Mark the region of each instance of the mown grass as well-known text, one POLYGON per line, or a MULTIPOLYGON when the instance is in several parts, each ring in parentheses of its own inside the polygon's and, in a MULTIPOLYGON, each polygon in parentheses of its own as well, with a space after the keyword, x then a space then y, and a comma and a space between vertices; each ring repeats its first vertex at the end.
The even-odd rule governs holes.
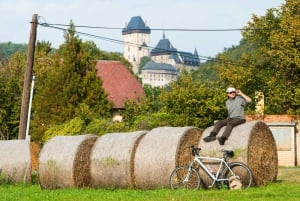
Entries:
POLYGON ((299 178, 300 168, 290 168, 286 175, 279 171, 278 178, 279 182, 272 183, 259 187, 255 187, 245 190, 224 190, 226 189, 219 190, 215 189, 205 190, 184 190, 176 191, 168 189, 144 190, 120 189, 93 189, 89 188, 77 189, 64 189, 50 190, 42 189, 37 185, 24 185, 26 184, 10 185, 6 184, 0 185, 0 200, 11 201, 81 201, 135 201, 139 200, 152 201, 205 201, 235 201, 240 200, 251 201, 255 200, 264 201, 291 201, 300 200, 300 181, 293 178, 299 178))

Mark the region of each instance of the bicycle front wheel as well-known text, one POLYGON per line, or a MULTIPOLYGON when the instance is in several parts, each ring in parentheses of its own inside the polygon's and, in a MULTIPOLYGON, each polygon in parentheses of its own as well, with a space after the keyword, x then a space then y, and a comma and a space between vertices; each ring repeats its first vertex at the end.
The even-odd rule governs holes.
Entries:
POLYGON ((171 174, 169 182, 171 189, 199 189, 200 187, 201 181, 199 173, 193 168, 190 168, 189 170, 189 166, 180 166, 176 168, 175 168, 171 174))
POLYGON ((252 172, 249 167, 245 164, 240 162, 231 162, 233 163, 229 163, 228 165, 231 170, 231 171, 227 168, 224 169, 222 175, 223 179, 226 179, 228 187, 232 189, 244 189, 248 188, 252 185, 253 181, 253 176, 252 172))
POLYGON ((226 179, 227 184, 229 188, 233 189, 237 188, 238 189, 245 189, 250 187, 253 183, 253 176, 252 172, 249 167, 245 164, 240 162, 233 162, 228 164, 231 170, 231 171, 227 168, 224 169, 222 175, 223 179, 226 179))

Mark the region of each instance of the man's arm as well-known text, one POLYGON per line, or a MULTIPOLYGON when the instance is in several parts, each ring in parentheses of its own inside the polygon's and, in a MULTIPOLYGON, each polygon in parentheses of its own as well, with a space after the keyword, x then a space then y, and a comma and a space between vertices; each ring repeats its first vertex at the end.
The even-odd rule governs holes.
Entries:
POLYGON ((253 100, 250 98, 250 97, 245 94, 240 90, 236 90, 236 94, 242 96, 248 104, 249 103, 253 100))

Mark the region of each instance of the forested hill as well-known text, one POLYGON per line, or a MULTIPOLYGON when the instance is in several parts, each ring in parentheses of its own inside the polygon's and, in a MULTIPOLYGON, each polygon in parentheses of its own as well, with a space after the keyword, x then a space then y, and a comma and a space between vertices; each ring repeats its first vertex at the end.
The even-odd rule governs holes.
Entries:
POLYGON ((197 77, 204 81, 205 80, 215 80, 215 81, 219 79, 216 74, 217 74, 217 70, 218 66, 222 65, 231 64, 235 64, 239 63, 245 54, 250 55, 254 53, 257 49, 257 48, 253 42, 248 41, 245 39, 241 39, 241 40, 238 45, 230 47, 231 48, 226 48, 214 58, 213 57, 202 63, 201 64, 199 68, 193 72, 194 77, 197 77))
POLYGON ((26 44, 18 44, 10 42, 1 42, 0 45, 0 60, 2 60, 9 57, 13 54, 18 51, 26 52, 27 48, 28 45, 26 44))

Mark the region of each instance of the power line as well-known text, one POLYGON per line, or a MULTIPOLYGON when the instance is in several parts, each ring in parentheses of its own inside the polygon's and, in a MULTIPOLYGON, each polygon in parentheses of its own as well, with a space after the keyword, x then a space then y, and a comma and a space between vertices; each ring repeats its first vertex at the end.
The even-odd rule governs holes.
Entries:
MULTIPOLYGON (((101 36, 87 33, 78 31, 75 30, 74 32, 78 34, 94 38, 99 39, 106 41, 124 45, 125 44, 133 46, 138 47, 141 45, 139 44, 127 42, 124 42, 124 41, 101 36)), ((198 58, 202 60, 215 62, 229 64, 234 65, 243 66, 243 65, 236 62, 230 61, 226 61, 210 57, 198 55, 198 58)), ((65 32, 69 30, 66 28, 58 27, 63 24, 49 24, 45 22, 41 23, 38 23, 38 25, 55 29, 60 30, 65 32)), ((171 53, 176 53, 175 51, 173 52, 169 50, 160 48, 157 49, 159 50, 163 51, 167 51, 171 53)), ((151 50, 155 48, 158 48, 149 46, 147 47, 151 50)), ((63 27, 70 27, 70 25, 63 25, 63 27)), ((186 57, 193 58, 195 58, 195 56, 193 57, 186 55, 186 57)), ((79 26, 73 26, 76 27, 81 27, 79 26)), ((182 51, 178 51, 176 52, 180 52, 182 51)))
MULTIPOLYGON (((272 30, 274 29, 266 28, 235 28, 217 29, 198 29, 180 28, 150 28, 151 31, 172 31, 191 32, 222 32, 239 31, 258 30, 272 30)), ((75 28, 81 28, 98 29, 117 30, 122 30, 125 28, 115 27, 97 26, 79 25, 74 25, 75 28)), ((63 24, 47 24, 50 26, 57 26, 68 27, 71 25, 63 24)), ((140 29, 138 30, 150 30, 148 29, 138 28, 140 29)))

